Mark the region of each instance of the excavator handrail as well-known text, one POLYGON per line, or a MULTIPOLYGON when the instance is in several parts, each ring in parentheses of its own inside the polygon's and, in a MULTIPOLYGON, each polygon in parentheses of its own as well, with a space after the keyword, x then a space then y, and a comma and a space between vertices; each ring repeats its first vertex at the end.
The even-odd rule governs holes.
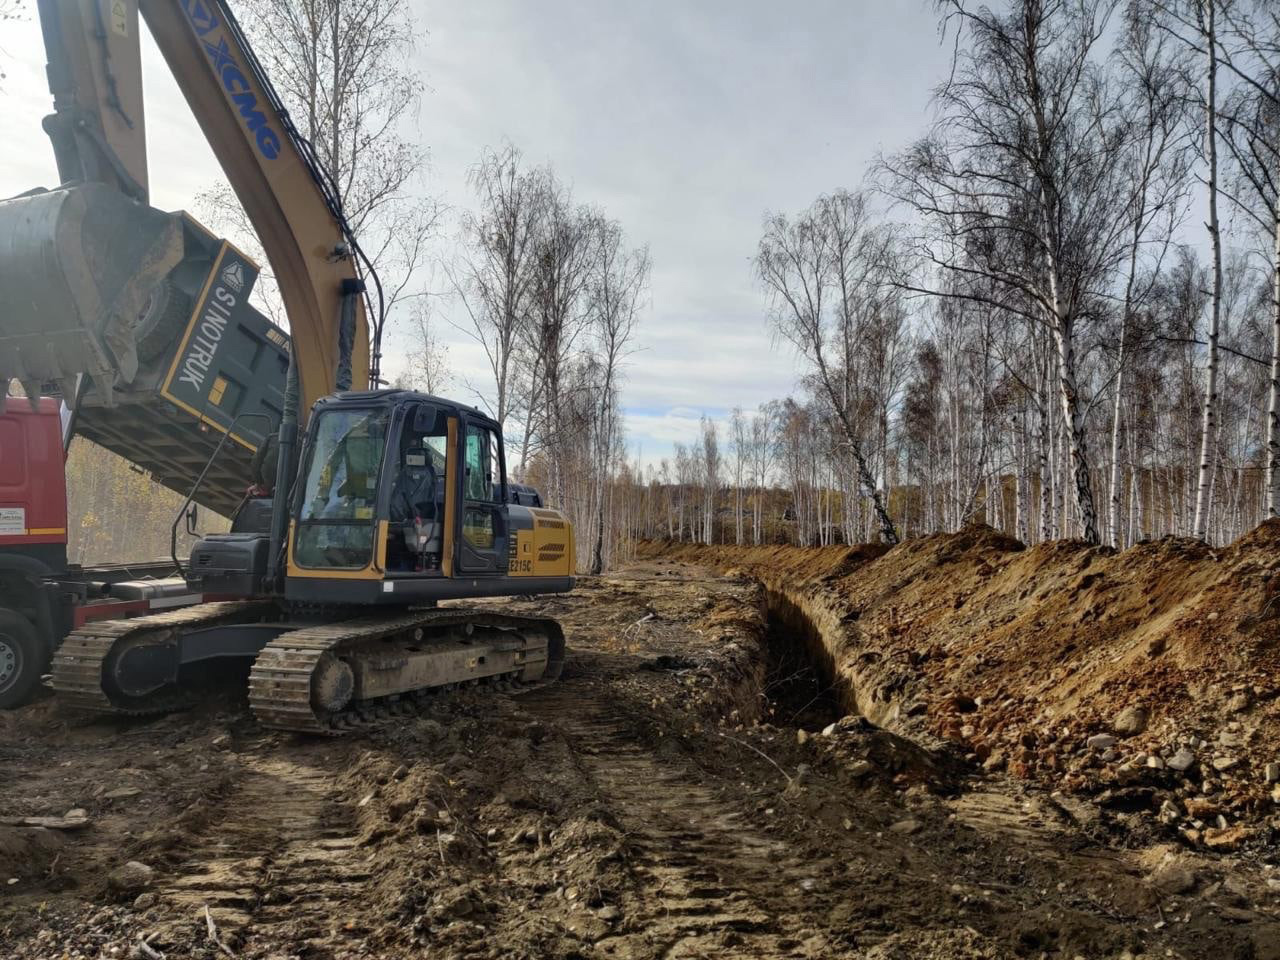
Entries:
POLYGON ((242 412, 236 416, 218 442, 179 510, 171 526, 170 556, 180 575, 185 578, 186 572, 177 554, 178 525, 188 513, 200 488, 217 458, 237 425, 244 419, 261 418, 266 424, 266 432, 270 432, 273 422, 269 415, 259 412, 242 412))

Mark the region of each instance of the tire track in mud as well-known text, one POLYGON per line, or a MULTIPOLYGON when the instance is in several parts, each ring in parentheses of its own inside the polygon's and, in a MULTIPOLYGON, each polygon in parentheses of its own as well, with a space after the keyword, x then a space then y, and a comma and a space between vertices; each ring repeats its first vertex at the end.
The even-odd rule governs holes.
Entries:
MULTIPOLYGON (((344 908, 359 897, 372 872, 358 843, 350 808, 336 793, 334 771, 295 763, 282 755, 249 756, 236 793, 225 801, 222 816, 202 833, 185 861, 158 893, 178 915, 202 922, 206 904, 220 930, 263 945, 288 943, 290 952, 326 957, 339 926, 356 912, 344 908)), ((343 927, 341 934, 358 935, 363 931, 343 927)))
POLYGON ((804 901, 819 894, 830 882, 835 862, 798 855, 792 847, 755 828, 748 815, 727 805, 714 779, 680 756, 662 757, 637 738, 634 724, 620 700, 563 686, 520 698, 526 710, 561 728, 577 760, 626 835, 634 889, 624 899, 625 921, 618 930, 595 944, 601 955, 622 957, 703 958, 738 958, 750 953, 773 957, 807 957, 801 939, 814 933, 815 919, 807 919, 804 901))

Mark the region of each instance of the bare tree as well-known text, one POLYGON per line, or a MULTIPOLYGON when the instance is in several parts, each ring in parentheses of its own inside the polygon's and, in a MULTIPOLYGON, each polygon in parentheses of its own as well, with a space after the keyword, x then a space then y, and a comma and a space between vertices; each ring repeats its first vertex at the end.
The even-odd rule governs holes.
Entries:
MULTIPOLYGON (((314 147, 324 169, 331 175, 345 215, 380 277, 381 295, 371 319, 371 328, 394 311, 399 303, 420 295, 419 272, 428 256, 428 244, 437 231, 443 209, 436 201, 419 196, 419 177, 428 161, 425 148, 402 132, 418 111, 423 84, 411 64, 417 33, 407 0, 301 0, 285 4, 269 0, 237 0, 241 21, 298 130, 314 147)), ((230 233, 263 263, 263 256, 252 227, 228 184, 223 180, 198 196, 198 207, 216 228, 230 233)), ((262 308, 279 323, 286 320, 277 298, 270 293, 275 284, 269 271, 258 286, 262 308)), ((380 355, 370 357, 375 372, 380 366, 380 355)))
POLYGON ((1196 23, 1205 51, 1205 83, 1204 106, 1205 126, 1204 153, 1208 169, 1206 184, 1208 200, 1208 220, 1206 225, 1211 239, 1213 284, 1210 305, 1206 385, 1204 394, 1198 481, 1193 536, 1206 540, 1209 517, 1211 483, 1214 467, 1212 459, 1217 442, 1217 422, 1219 363, 1218 344, 1221 320, 1223 283, 1222 246, 1218 210, 1219 167, 1218 160, 1218 62, 1217 9, 1219 0, 1193 0, 1196 23))
POLYGON ((1131 79, 1131 91, 1126 108, 1135 133, 1124 158, 1131 184, 1129 201, 1125 209, 1130 223, 1129 247, 1120 310, 1120 329, 1115 363, 1108 490, 1108 543, 1114 547, 1120 544, 1122 432, 1127 366, 1134 347, 1133 314, 1148 294, 1159 270, 1148 270, 1145 288, 1139 286, 1140 270, 1144 262, 1144 247, 1150 246, 1151 259, 1159 267, 1181 212, 1189 173, 1185 138, 1181 135, 1183 114, 1179 83, 1177 55, 1169 50, 1169 41, 1154 23, 1147 10, 1138 2, 1126 11, 1124 39, 1119 51, 1120 71, 1131 79))
POLYGON ((760 406, 752 416, 750 428, 750 461, 751 483, 754 497, 753 512, 753 543, 762 544, 764 529, 764 506, 767 489, 770 483, 777 454, 777 437, 780 420, 779 403, 771 401, 760 406))
POLYGON ((889 193, 929 220, 944 221, 943 242, 922 242, 919 250, 930 266, 955 280, 976 279, 992 289, 971 290, 957 281, 944 288, 913 287, 997 306, 1045 325, 1054 341, 1057 386, 1081 531, 1087 542, 1100 542, 1089 461, 1085 409, 1078 378, 1077 329, 1104 288, 1125 248, 1124 219, 1113 215, 1123 202, 1124 177, 1115 160, 1131 132, 1119 116, 1097 53, 1116 0, 1017 0, 1007 14, 967 7, 961 0, 938 0, 938 7, 968 42, 958 43, 951 77, 935 95, 942 115, 933 134, 882 166, 881 177, 889 193))
POLYGON ((647 248, 629 250, 625 245, 621 226, 615 221, 601 220, 593 228, 594 249, 590 252, 589 279, 587 293, 600 370, 593 443, 595 457, 593 490, 595 534, 590 571, 597 575, 604 569, 606 486, 611 457, 619 440, 618 391, 622 363, 634 332, 640 302, 647 289, 651 266, 647 248))
MULTIPOLYGON (((1222 68, 1229 73, 1235 88, 1217 111, 1221 136, 1234 166, 1233 188, 1223 192, 1237 210, 1265 236, 1272 276, 1270 323, 1270 376, 1268 390, 1265 472, 1267 516, 1280 516, 1280 172, 1280 18, 1267 0, 1253 0, 1219 7, 1224 23, 1215 31, 1220 38, 1218 57, 1222 68)), ((1195 47, 1194 33, 1185 29, 1178 34, 1195 47)), ((1201 43, 1199 50, 1207 59, 1208 51, 1201 43)), ((1166 13, 1175 25, 1177 20, 1166 13)))
POLYGON ((717 501, 720 488, 722 464, 718 438, 718 430, 714 421, 703 415, 700 422, 701 430, 701 452, 702 522, 701 539, 703 543, 710 544, 714 542, 714 536, 717 501))
POLYGON ((842 428, 842 439, 852 457, 863 492, 871 499, 883 539, 890 544, 899 540, 867 455, 859 422, 864 397, 856 380, 855 361, 860 339, 860 319, 881 309, 886 289, 886 256, 892 241, 887 233, 872 226, 863 195, 841 192, 822 198, 793 221, 781 214, 768 218, 755 260, 756 271, 770 298, 776 329, 803 354, 842 428))
MULTIPOLYGON (((466 312, 469 325, 464 331, 482 346, 493 376, 494 389, 491 413, 502 424, 512 413, 515 390, 512 381, 512 364, 530 321, 537 243, 545 204, 552 191, 552 176, 548 169, 523 170, 521 152, 509 143, 499 150, 486 150, 468 178, 478 198, 479 211, 462 215, 462 242, 457 266, 447 269, 453 287, 466 312)), ((483 401, 488 392, 477 391, 483 401)))
POLYGON ((593 212, 574 205, 569 190, 553 182, 546 195, 533 255, 533 277, 530 288, 530 321, 524 328, 529 362, 525 364, 526 394, 534 400, 528 404, 529 424, 526 435, 538 434, 540 447, 550 453, 552 496, 560 503, 565 493, 560 458, 556 454, 557 447, 571 440, 565 415, 566 403, 575 400, 565 392, 567 369, 579 336, 591 320, 585 296, 591 276, 591 254, 594 246, 593 233, 600 220, 593 212))
POLYGON ((735 407, 731 413, 729 430, 730 448, 733 457, 732 466, 734 501, 735 543, 739 545, 743 544, 745 539, 744 502, 748 463, 752 454, 751 446, 750 425, 741 407, 735 407))
POLYGON ((412 304, 410 319, 407 326, 411 346, 406 358, 407 364, 400 378, 406 387, 423 391, 429 394, 440 395, 447 391, 451 378, 449 371, 448 346, 437 337, 434 319, 431 315, 430 301, 421 297, 412 304))

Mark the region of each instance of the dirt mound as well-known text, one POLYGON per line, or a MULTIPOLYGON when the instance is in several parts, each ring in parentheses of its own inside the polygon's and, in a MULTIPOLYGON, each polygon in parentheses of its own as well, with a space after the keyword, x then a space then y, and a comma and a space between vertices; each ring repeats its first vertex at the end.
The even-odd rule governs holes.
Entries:
POLYGON ((950 741, 976 763, 1073 794, 1093 796, 1118 816, 1217 850, 1267 843, 1280 824, 1280 626, 1280 578, 1280 521, 1269 521, 1229 547, 1216 550, 1194 540, 1167 537, 1118 552, 1066 540, 1027 547, 983 526, 906 542, 890 550, 709 547, 649 544, 644 553, 657 562, 672 558, 748 573, 767 585, 773 606, 798 608, 820 633, 852 707, 889 730, 950 741))

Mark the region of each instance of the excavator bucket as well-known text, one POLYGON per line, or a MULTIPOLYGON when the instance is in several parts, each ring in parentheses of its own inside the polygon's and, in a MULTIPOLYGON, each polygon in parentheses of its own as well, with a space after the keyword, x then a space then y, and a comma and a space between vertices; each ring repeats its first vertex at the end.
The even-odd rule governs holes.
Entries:
POLYGON ((104 184, 86 183, 20 196, 0 203, 0 407, 12 379, 20 379, 29 398, 39 395, 42 384, 57 380, 68 397, 77 374, 89 374, 106 399, 116 383, 131 383, 139 367, 135 327, 152 291, 182 259, 183 244, 180 218, 136 202, 104 184))

